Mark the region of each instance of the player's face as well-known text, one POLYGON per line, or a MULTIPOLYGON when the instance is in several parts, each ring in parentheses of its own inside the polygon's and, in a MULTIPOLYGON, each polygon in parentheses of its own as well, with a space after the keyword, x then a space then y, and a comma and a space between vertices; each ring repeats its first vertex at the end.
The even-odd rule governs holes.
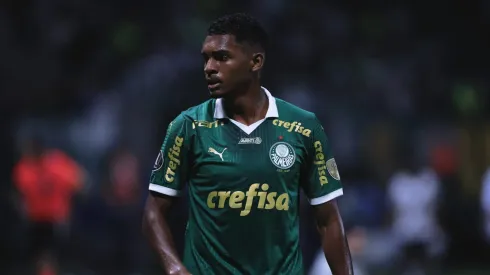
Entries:
POLYGON ((204 61, 204 71, 211 97, 216 98, 224 97, 235 91, 238 91, 247 86, 252 78, 252 54, 248 54, 245 45, 238 44, 233 35, 212 35, 205 38, 201 51, 204 61))

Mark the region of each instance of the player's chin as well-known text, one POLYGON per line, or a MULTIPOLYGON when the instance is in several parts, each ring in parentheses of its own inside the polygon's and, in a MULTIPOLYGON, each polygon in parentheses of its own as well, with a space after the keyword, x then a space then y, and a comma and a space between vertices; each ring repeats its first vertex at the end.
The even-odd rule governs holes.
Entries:
POLYGON ((209 89, 210 95, 211 98, 215 98, 215 99, 224 97, 226 94, 226 93, 223 89, 219 88, 217 89, 209 89))

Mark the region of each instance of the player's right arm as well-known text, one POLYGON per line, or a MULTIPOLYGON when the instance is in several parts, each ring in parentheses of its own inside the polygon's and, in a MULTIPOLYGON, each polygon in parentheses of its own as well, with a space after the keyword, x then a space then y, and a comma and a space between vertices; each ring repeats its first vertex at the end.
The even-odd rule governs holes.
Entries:
POLYGON ((147 237, 152 247, 157 253, 166 274, 189 274, 189 273, 178 256, 173 240, 167 220, 169 210, 175 198, 179 196, 184 186, 188 172, 188 156, 190 145, 190 139, 192 128, 191 122, 180 115, 169 125, 166 136, 152 171, 151 175, 149 188, 150 192, 147 199, 143 217, 143 232, 147 237))

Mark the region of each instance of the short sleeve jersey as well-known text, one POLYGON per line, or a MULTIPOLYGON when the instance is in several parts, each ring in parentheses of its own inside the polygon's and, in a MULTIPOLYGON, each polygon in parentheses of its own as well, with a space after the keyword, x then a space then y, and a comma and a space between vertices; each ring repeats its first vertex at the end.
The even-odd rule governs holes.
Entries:
POLYGON ((265 119, 248 126, 227 118, 223 110, 221 98, 209 100, 182 113, 169 125, 166 136, 152 171, 149 190, 172 196, 179 196, 186 185, 189 190, 189 219, 186 233, 184 263, 192 274, 300 274, 304 272, 299 244, 299 196, 301 187, 312 205, 323 204, 343 194, 338 170, 329 142, 322 126, 314 114, 274 97, 263 87, 269 101, 269 108, 265 119))

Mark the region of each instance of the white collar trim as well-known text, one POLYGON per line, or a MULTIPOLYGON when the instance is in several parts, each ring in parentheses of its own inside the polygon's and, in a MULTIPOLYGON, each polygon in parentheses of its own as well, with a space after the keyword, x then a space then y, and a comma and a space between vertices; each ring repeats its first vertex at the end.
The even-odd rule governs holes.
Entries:
MULTIPOLYGON (((267 112, 265 118, 276 118, 280 115, 278 115, 278 111, 276 103, 276 100, 271 94, 265 87, 261 87, 261 88, 266 94, 268 98, 268 103, 269 103, 267 112)), ((225 113, 222 101, 222 98, 218 98, 215 103, 214 118, 219 119, 229 118, 225 113)))

